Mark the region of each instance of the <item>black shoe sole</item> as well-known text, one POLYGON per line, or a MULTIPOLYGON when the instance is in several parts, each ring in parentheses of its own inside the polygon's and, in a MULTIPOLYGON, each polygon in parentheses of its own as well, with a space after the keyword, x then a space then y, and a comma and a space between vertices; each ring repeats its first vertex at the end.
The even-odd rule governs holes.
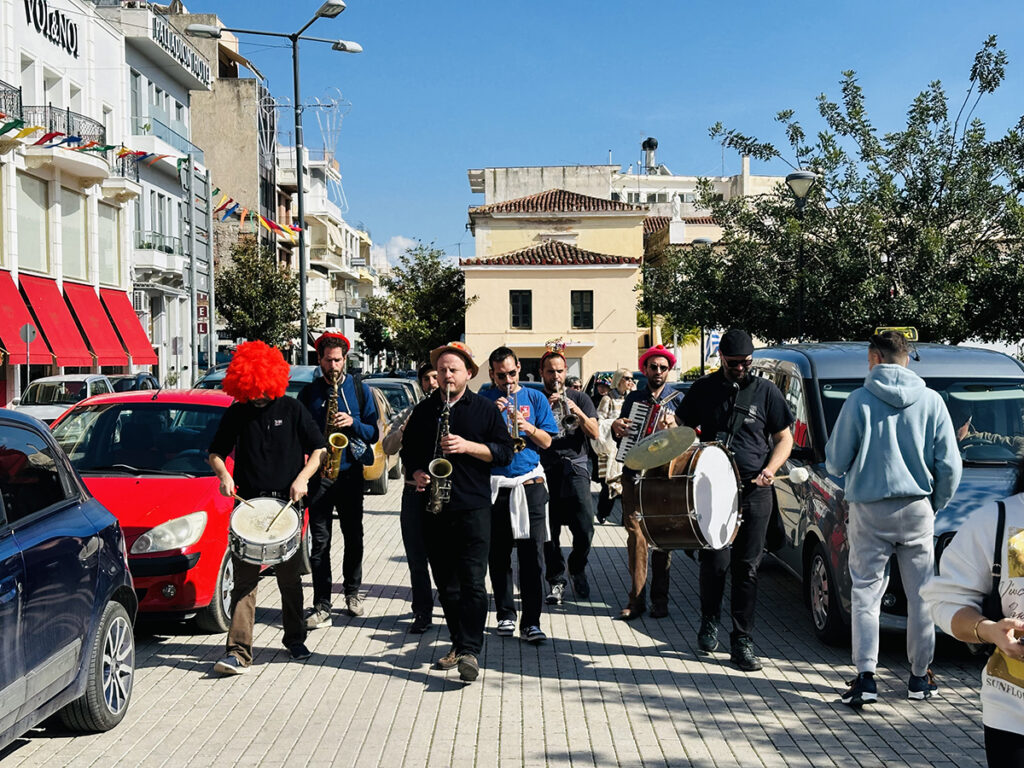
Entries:
POLYGON ((759 664, 751 664, 732 658, 729 661, 742 671, 747 672, 755 672, 763 669, 763 665, 759 664))

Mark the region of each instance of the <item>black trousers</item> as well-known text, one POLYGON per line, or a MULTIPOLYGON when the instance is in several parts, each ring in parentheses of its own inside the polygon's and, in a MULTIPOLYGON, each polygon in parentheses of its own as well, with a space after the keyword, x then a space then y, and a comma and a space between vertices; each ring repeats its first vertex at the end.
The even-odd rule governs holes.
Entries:
POLYGON ((742 523, 732 547, 719 550, 702 550, 699 555, 700 567, 700 598, 702 616, 719 617, 727 572, 731 578, 731 614, 733 623, 732 640, 752 635, 755 617, 758 568, 764 551, 765 537, 772 509, 773 488, 756 486, 748 481, 743 484, 741 500, 742 523))
POLYGON ((589 475, 574 472, 567 475, 563 464, 544 467, 550 490, 549 517, 551 540, 545 545, 546 579, 550 584, 566 584, 566 561, 562 554, 560 542, 562 527, 567 525, 572 535, 572 547, 568 560, 569 575, 582 574, 586 569, 594 533, 594 517, 589 475))
POLYGON ((431 616, 433 609, 433 597, 431 584, 425 535, 425 516, 429 514, 425 507, 428 494, 424 492, 417 492, 414 487, 406 485, 403 492, 400 519, 403 543, 410 575, 412 595, 412 612, 418 616, 431 616))
POLYGON ((533 483, 524 486, 529 512, 529 539, 514 539, 509 507, 510 489, 501 490, 492 508, 490 553, 489 560, 490 576, 498 620, 516 620, 511 562, 513 548, 517 553, 522 607, 521 629, 539 625, 544 597, 543 576, 546 523, 545 512, 546 489, 544 483, 533 483))
POLYGON ((489 506, 477 509, 456 511, 444 510, 438 515, 426 514, 424 518, 429 561, 453 645, 457 653, 479 654, 482 648, 484 627, 488 608, 486 577, 491 534, 491 512, 489 506))
POLYGON ((321 479, 313 489, 309 512, 312 543, 310 560, 313 586, 313 603, 315 607, 330 608, 333 586, 331 561, 332 521, 336 509, 344 542, 344 550, 342 566, 343 591, 346 596, 358 594, 362 580, 364 486, 362 466, 357 464, 344 471, 334 482, 321 479))
POLYGON ((1024 766, 1024 734, 1005 731, 984 726, 984 735, 987 761, 990 768, 1007 768, 1024 766))

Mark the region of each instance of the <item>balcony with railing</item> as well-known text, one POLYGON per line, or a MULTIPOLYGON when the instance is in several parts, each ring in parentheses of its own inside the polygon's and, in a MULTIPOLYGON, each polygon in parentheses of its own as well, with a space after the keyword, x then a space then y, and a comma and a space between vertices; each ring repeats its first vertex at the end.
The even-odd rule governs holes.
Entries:
MULTIPOLYGON (((70 137, 76 139, 71 147, 81 144, 105 145, 107 137, 103 124, 86 116, 68 109, 48 106, 22 106, 22 118, 27 125, 40 127, 55 140, 60 141, 70 137)), ((86 185, 102 182, 109 177, 110 152, 72 152, 61 146, 38 146, 30 144, 24 148, 26 165, 30 167, 53 167, 79 178, 86 185)))
POLYGON ((136 136, 153 136, 179 152, 185 154, 192 153, 197 162, 205 165, 204 152, 185 137, 168 125, 152 116, 132 116, 132 133, 136 136))
POLYGON ((136 269, 146 269, 164 272, 180 273, 181 269, 182 245, 181 238, 160 233, 155 231, 137 230, 134 234, 134 261, 136 269))
POLYGON ((22 117, 22 94, 21 89, 0 80, 0 111, 7 117, 4 119, 18 119, 22 117))

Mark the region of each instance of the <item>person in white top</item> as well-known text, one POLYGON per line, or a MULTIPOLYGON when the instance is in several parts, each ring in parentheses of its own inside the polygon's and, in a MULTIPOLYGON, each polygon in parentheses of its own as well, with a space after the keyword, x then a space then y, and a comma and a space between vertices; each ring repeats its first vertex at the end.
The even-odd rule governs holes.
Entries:
POLYGON ((998 621, 987 619, 980 611, 984 598, 991 592, 998 511, 997 503, 986 504, 971 514, 941 556, 939 573, 931 578, 922 589, 922 596, 928 604, 934 622, 945 632, 965 642, 994 645, 995 649, 982 674, 982 720, 984 725, 986 752, 989 766, 1024 766, 1024 605, 1020 597, 1024 594, 1024 492, 1024 470, 1019 471, 1015 494, 1005 500, 1005 521, 1000 551, 1001 571, 999 586, 1003 618, 998 621))

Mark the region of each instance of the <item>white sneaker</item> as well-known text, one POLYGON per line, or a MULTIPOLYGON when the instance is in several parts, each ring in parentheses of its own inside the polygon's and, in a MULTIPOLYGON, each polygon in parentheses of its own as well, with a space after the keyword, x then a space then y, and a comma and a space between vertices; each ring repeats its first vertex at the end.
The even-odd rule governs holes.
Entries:
POLYGON ((513 636, 515 631, 515 623, 513 620, 505 619, 499 621, 497 624, 497 635, 505 637, 513 636))

